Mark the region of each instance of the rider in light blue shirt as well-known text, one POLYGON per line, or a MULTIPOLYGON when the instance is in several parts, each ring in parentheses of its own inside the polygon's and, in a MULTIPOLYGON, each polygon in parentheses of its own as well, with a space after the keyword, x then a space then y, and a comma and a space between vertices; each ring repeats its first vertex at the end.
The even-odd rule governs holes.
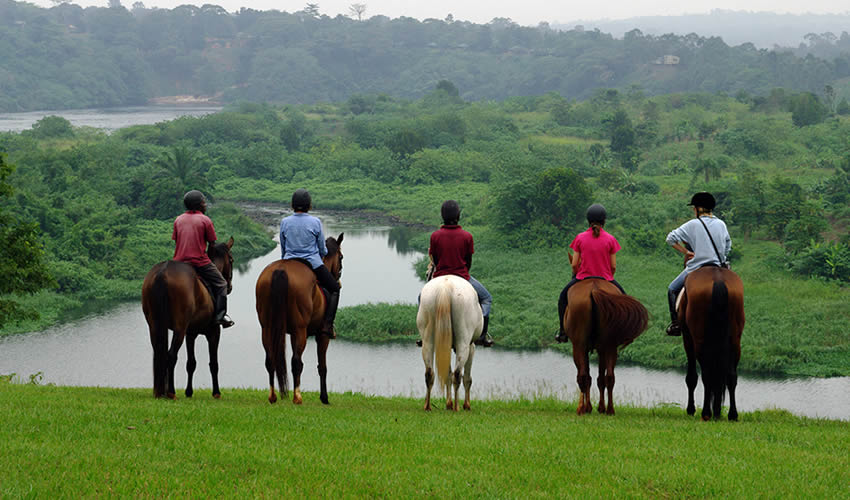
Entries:
POLYGON ((321 222, 319 219, 306 213, 312 208, 311 197, 307 189, 297 189, 293 195, 291 204, 294 213, 281 221, 280 230, 280 239, 282 259, 298 259, 310 266, 317 278, 319 285, 327 291, 327 302, 322 332, 326 334, 331 338, 336 338, 336 334, 333 324, 338 306, 340 293, 340 287, 338 282, 324 265, 322 258, 328 254, 321 222))
POLYGON ((671 246, 685 256, 686 262, 685 268, 670 284, 668 288, 668 302, 672 321, 667 330, 667 334, 673 336, 681 336, 681 328, 678 322, 678 315, 675 308, 676 298, 684 286, 685 279, 689 273, 705 265, 714 265, 719 266, 727 262, 727 258, 731 249, 731 240, 725 223, 713 215, 712 211, 716 205, 716 200, 710 193, 701 192, 694 194, 689 205, 693 206, 695 218, 688 221, 669 233, 666 239, 667 244, 671 246))

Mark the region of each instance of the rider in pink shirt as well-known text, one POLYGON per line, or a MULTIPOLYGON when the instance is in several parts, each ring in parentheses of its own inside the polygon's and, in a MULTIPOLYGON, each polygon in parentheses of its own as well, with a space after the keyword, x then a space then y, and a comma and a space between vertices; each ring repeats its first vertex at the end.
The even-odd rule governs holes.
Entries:
POLYGON ((616 286, 625 294, 623 288, 614 279, 614 274, 616 270, 616 254, 621 248, 615 237, 603 229, 607 215, 604 207, 599 204, 592 204, 587 211, 587 219, 590 226, 589 229, 577 235, 569 247, 576 252, 571 258, 571 264, 574 276, 561 292, 558 303, 560 328, 556 341, 565 343, 568 339, 564 331, 563 319, 567 304, 567 296, 569 288, 578 281, 588 278, 601 278, 609 281, 616 286))

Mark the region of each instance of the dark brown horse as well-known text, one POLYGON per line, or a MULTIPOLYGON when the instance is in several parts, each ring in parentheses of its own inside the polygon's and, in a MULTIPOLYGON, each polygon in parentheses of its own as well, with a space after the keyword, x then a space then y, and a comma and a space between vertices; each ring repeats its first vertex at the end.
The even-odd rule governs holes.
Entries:
POLYGON ((623 295, 617 287, 604 279, 589 278, 579 281, 568 289, 568 306, 564 318, 564 328, 572 343, 573 356, 577 371, 577 382, 581 393, 577 411, 579 415, 592 412, 592 405, 590 401, 590 389, 592 381, 589 371, 589 355, 593 350, 597 351, 599 359, 599 371, 597 383, 600 394, 599 413, 615 414, 613 403, 614 371, 619 349, 628 345, 646 329, 648 322, 648 312, 642 304, 631 296, 623 295), (607 409, 605 403, 605 394, 606 388, 608 397, 607 409))
MULTIPOLYGON (((185 392, 186 398, 193 395, 192 380, 196 364, 194 342, 199 334, 205 335, 208 343, 214 398, 221 397, 218 382, 218 358, 217 354, 220 337, 220 326, 213 321, 214 303, 213 299, 192 266, 182 262, 170 260, 156 264, 146 275, 142 289, 142 306, 149 328, 150 338, 154 353, 153 368, 154 381, 153 386, 154 396, 175 399, 174 371, 179 351, 185 336, 187 345, 187 386, 185 392), (174 332, 169 350, 168 346, 168 330, 174 332)), ((233 241, 232 237, 225 243, 210 244, 207 253, 227 282, 229 294, 232 289, 232 274, 233 260, 231 252, 233 241)))
POLYGON ((729 420, 738 420, 735 396, 737 381, 737 366, 741 355, 740 341, 745 322, 743 299, 743 285, 740 277, 731 270, 718 267, 703 267, 692 272, 687 276, 679 310, 679 321, 684 327, 682 336, 688 362, 686 381, 688 389, 688 401, 687 414, 695 415, 694 390, 697 384, 696 361, 700 364, 704 389, 703 420, 720 419, 721 407, 727 388, 730 396, 729 420))
MULTIPOLYGON (((320 398, 323 404, 328 404, 326 381, 327 375, 326 355, 330 337, 320 333, 325 312, 326 300, 318 285, 315 275, 308 265, 298 260, 278 260, 268 265, 259 276, 256 287, 256 304, 258 316, 262 329, 262 340, 266 355, 265 365, 269 375, 269 403, 277 402, 274 383, 276 373, 281 394, 287 393, 285 333, 289 333, 293 352, 291 362, 294 387, 293 403, 302 404, 300 383, 303 366, 301 358, 305 348, 308 336, 315 336, 318 354, 318 371, 320 378, 320 398)), ((323 260, 325 266, 337 281, 341 276, 343 256, 340 247, 343 240, 343 233, 336 239, 330 237, 326 239, 328 253, 323 260)))

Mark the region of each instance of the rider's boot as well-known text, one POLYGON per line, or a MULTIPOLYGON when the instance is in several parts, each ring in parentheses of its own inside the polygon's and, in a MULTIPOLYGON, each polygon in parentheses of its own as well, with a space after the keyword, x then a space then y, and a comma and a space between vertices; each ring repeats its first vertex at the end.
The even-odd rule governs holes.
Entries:
POLYGON ((561 343, 569 342, 569 339, 564 329, 564 315, 566 311, 567 304, 559 300, 558 308, 559 316, 559 333, 555 338, 556 342, 561 343))
POLYGON ((333 293, 328 293, 325 315, 321 331, 332 339, 336 339, 336 333, 333 325, 339 302, 340 293, 338 291, 333 293))
POLYGON ((227 296, 225 292, 218 295, 215 302, 215 322, 219 324, 223 328, 228 328, 234 325, 236 323, 226 315, 227 307, 227 296))
POLYGON ((479 338, 474 341, 475 345, 486 347, 493 347, 494 342, 488 333, 489 316, 484 316, 484 321, 482 331, 479 338))
POLYGON ((668 336, 681 336, 681 327, 678 320, 678 313, 676 310, 676 306, 677 294, 674 292, 668 289, 668 305, 671 316, 671 324, 667 327, 666 332, 668 336))

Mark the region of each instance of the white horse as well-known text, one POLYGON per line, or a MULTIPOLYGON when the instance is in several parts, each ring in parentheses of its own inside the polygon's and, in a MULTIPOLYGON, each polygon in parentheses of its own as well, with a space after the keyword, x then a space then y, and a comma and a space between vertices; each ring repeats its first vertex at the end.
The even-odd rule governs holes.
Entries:
POLYGON ((437 376, 446 396, 446 408, 458 411, 458 394, 461 378, 461 367, 463 367, 463 382, 465 390, 464 410, 470 410, 471 367, 474 353, 472 341, 480 335, 483 327, 483 316, 476 291, 468 281, 458 276, 448 275, 431 279, 422 289, 417 317, 417 326, 423 342, 422 355, 425 364, 426 398, 424 409, 430 411, 430 400, 434 377, 433 365, 435 353, 437 361, 437 376), (456 363, 452 378, 451 361, 451 351, 453 347, 456 353, 456 363), (453 381, 454 388, 454 403, 452 399, 451 385, 453 381))

